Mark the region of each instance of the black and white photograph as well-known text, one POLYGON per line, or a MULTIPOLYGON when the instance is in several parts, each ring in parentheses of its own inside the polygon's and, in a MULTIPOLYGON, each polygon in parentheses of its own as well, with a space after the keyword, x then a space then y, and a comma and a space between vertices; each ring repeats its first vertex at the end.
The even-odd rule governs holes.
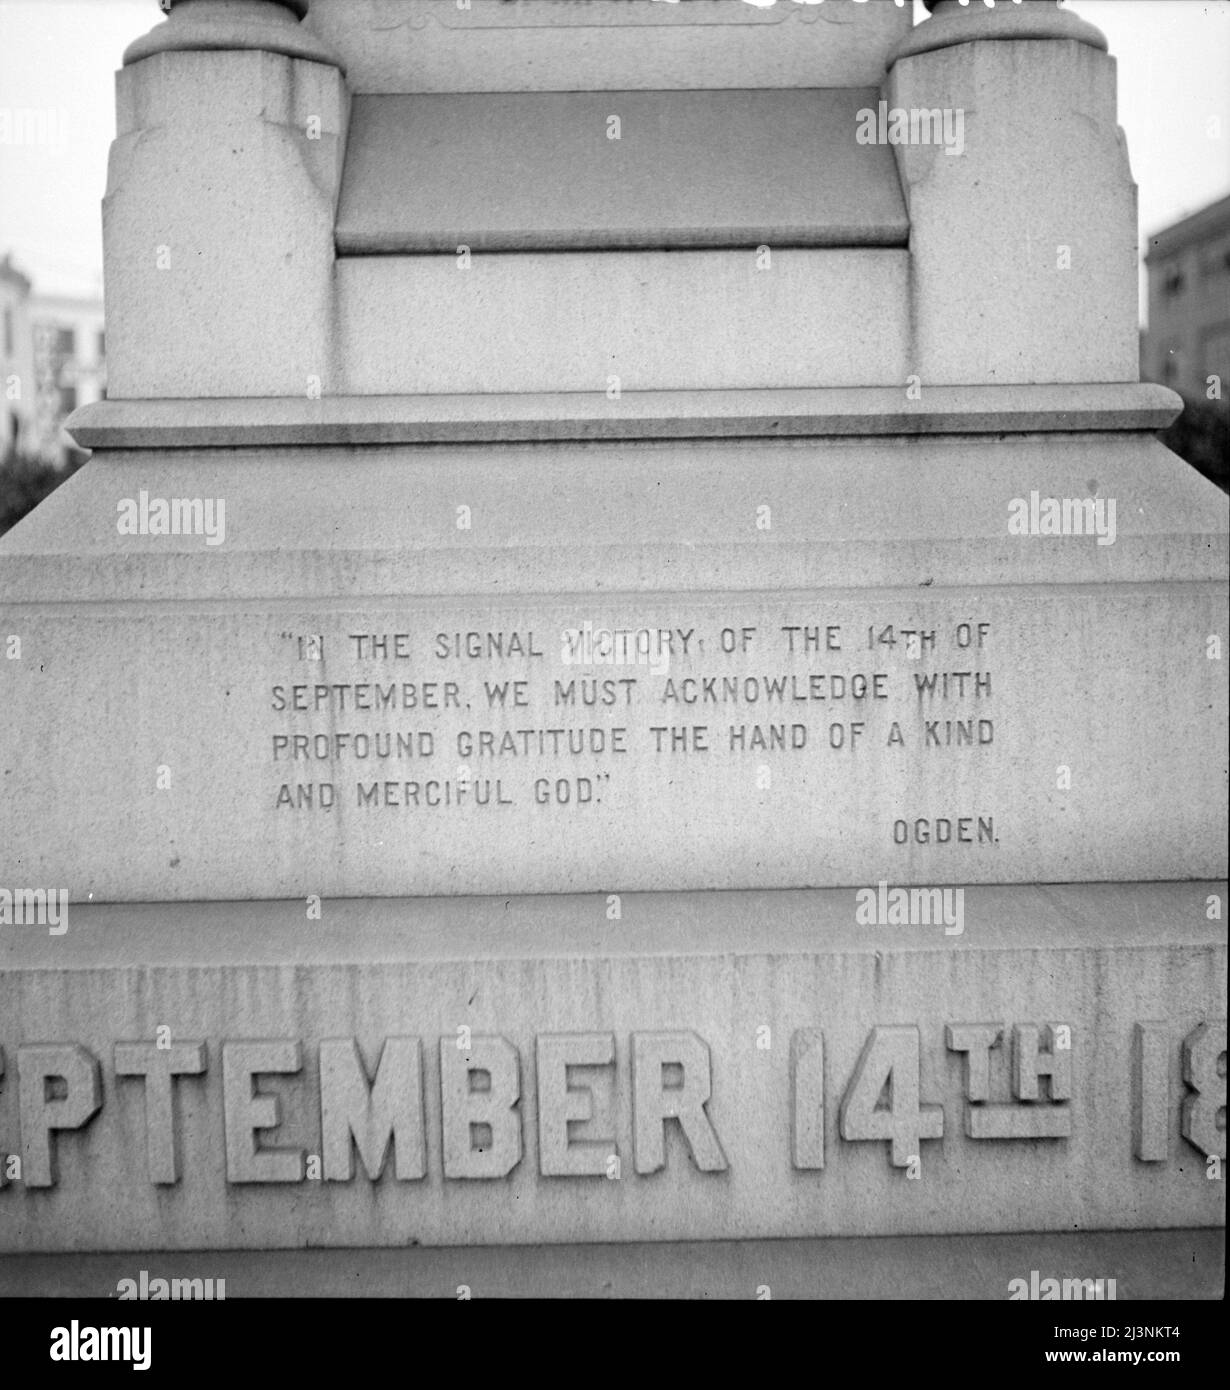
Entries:
POLYGON ((1225 1294, 1230 417, 1230 0, 0 0, 0 1319, 31 1366, 222 1374, 242 1329, 276 1344, 282 1374, 313 1373, 312 1322, 358 1349, 430 1300, 443 1336, 532 1332, 531 1305, 631 1304, 673 1339, 662 1304, 835 1303, 834 1345, 898 1371, 945 1342, 936 1302, 974 1302, 989 1355, 1029 1376, 1077 1363, 1196 1363, 1198 1323, 1225 1294))

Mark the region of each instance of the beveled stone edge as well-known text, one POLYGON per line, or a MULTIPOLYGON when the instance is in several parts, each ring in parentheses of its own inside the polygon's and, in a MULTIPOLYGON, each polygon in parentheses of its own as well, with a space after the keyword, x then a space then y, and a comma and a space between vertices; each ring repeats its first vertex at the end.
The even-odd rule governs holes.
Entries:
POLYGON ((616 401, 600 393, 360 396, 105 400, 79 407, 66 424, 77 445, 89 449, 160 449, 662 439, 765 438, 1110 431, 1157 432, 1171 423, 1183 409, 1181 398, 1167 387, 1145 383, 922 386, 920 400, 907 400, 904 386, 767 390, 626 392, 616 401))
POLYGON ((344 212, 334 233, 339 257, 454 255, 462 241, 475 253, 500 254, 527 252, 745 250, 768 244, 774 249, 836 250, 901 249, 908 247, 910 227, 906 214, 859 223, 849 220, 808 226, 783 224, 703 226, 680 225, 664 229, 619 225, 597 228, 563 226, 511 228, 461 233, 432 229, 418 231, 389 228, 371 230, 346 221, 344 212))
POLYGON ((991 1289, 1007 1290, 1009 1279, 1032 1267, 1114 1268, 1135 1298, 1221 1299, 1224 1279, 1224 1227, 1215 1226, 871 1236, 767 1237, 513 1245, 82 1251, 0 1254, 0 1297, 95 1297, 141 1268, 156 1277, 174 1278, 186 1267, 211 1269, 214 1278, 225 1278, 230 1298, 453 1297, 458 1284, 475 1283, 486 1298, 696 1298, 748 1300, 748 1268, 772 1288, 774 1300, 797 1298, 884 1301, 886 1282, 910 1301, 988 1300, 991 1289))
POLYGON ((983 925, 962 935, 886 940, 854 922, 855 887, 696 889, 624 891, 636 907, 635 925, 613 937, 590 925, 595 892, 332 897, 329 905, 336 929, 324 936, 303 937, 301 898, 72 902, 73 928, 63 939, 41 932, 15 934, 4 955, 4 973, 141 972, 158 969, 252 969, 293 962, 297 967, 326 968, 405 963, 441 967, 480 959, 494 969, 507 962, 738 958, 777 960, 840 956, 1071 952, 1127 949, 1225 951, 1226 924, 1205 919, 1204 906, 1209 893, 1225 895, 1228 885, 1224 875, 1215 878, 966 884, 967 914, 983 925))

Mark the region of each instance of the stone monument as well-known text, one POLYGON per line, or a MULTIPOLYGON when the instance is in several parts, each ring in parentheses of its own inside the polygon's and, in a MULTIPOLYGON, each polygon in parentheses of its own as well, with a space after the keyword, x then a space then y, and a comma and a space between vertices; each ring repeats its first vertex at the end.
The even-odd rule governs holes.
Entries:
POLYGON ((758 7, 729 0, 256 0, 170 0, 168 18, 126 52, 104 210, 109 394, 70 423, 91 462, 0 543, 0 1253, 0 1284, 102 1293, 136 1272, 227 1279, 228 1295, 297 1291, 1016 1297, 1050 1276, 1096 1281, 1099 1296, 1209 1296, 1220 1289, 1225 1186, 1226 499, 1156 441, 1180 400, 1138 380, 1136 192, 1116 114, 1115 64, 1099 31, 1046 0, 989 8, 943 0, 922 24, 889 0, 758 7))

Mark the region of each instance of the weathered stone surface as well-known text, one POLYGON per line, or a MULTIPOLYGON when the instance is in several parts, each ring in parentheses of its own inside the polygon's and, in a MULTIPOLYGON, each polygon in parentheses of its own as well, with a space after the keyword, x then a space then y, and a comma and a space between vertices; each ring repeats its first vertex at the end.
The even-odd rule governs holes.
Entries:
POLYGON ((1060 9, 1059 0, 1018 0, 971 12, 967 0, 924 0, 925 7, 934 14, 931 22, 915 26, 892 54, 893 60, 955 45, 979 41, 1018 40, 1073 40, 1104 52, 1108 47, 1105 37, 1096 27, 1067 9, 1060 9))
POLYGON ((588 469, 550 449, 483 458, 462 448, 366 459, 360 471, 339 470, 336 454, 286 460, 285 507, 269 510, 270 475, 237 459, 132 457, 85 471, 58 495, 59 529, 8 537, 6 632, 22 635, 22 661, 9 663, 4 860, 17 881, 66 885, 75 899, 212 898, 328 893, 826 885, 897 877, 943 883, 1221 875, 1225 870, 1225 674, 1209 645, 1224 598, 1225 501, 1188 470, 1171 470, 1156 443, 1002 440, 988 471, 983 440, 878 445, 592 447, 588 469), (1033 496, 1079 498, 1088 489, 1116 507, 1116 535, 1011 535, 1010 504, 1033 496), (118 506, 200 493, 225 504, 226 537, 116 534, 118 506), (124 711, 125 737, 99 740, 99 712, 124 711), (331 545, 302 547, 321 514, 335 519, 331 545), (35 796, 47 810, 33 823, 18 810, 35 796), (609 631, 642 633, 627 646, 605 645, 609 631), (51 546, 71 546, 72 563, 47 558, 51 546), (92 591, 94 601, 75 612, 63 602, 92 591))
POLYGON ((935 926, 859 926, 856 893, 712 894, 608 897, 464 900, 451 903, 323 901, 319 920, 299 903, 74 908, 66 934, 7 927, 0 938, 0 1151, 47 1160, 0 1191, 0 1247, 6 1251, 499 1243, 1198 1226, 1222 1220, 1225 1185, 1206 1177, 1205 1148, 1225 1152, 1214 1118, 1224 1102, 1224 927, 1207 919, 1207 898, 1224 884, 967 890, 960 937, 935 926), (181 1179, 152 1182, 147 1081, 115 1075, 115 1044, 156 1057, 171 1046, 206 1047, 207 1070, 174 1081, 181 1179), (1144 1162, 1134 1152, 1140 1083, 1134 1060, 1135 1028, 1142 1019, 1165 1029, 1166 1069, 1149 1081, 1167 1115, 1166 1155, 1144 1162), (321 1112, 321 1044, 354 1039, 376 1088, 370 1112, 358 1072, 342 1076, 321 1112), (824 1144, 792 1161, 793 1088, 826 1116, 824 1144), (584 1115, 567 1128, 569 1156, 600 1152, 607 1161, 583 1178, 542 1172, 568 1116, 584 1115), (345 1125, 370 1123, 352 1178, 322 1165, 345 1125), (994 1024, 999 1034, 988 1055, 953 1047, 952 1025, 994 1024), (823 1065, 799 1086, 798 1030, 823 1032, 823 1065), (970 1116, 1013 1116, 1013 1138, 978 1139, 970 1116), (41 1074, 74 1067, 60 1100, 44 1098, 41 1074), (543 1063, 542 1039, 581 1064, 562 1072, 543 1063), (893 1087, 894 1110, 872 1109, 886 1081, 893 1087), (395 1038, 404 1058, 381 1080, 395 1038))
POLYGON ((259 51, 161 52, 123 69, 117 76, 117 138, 112 146, 103 216, 106 289, 108 394, 114 398, 305 395, 313 378, 335 388, 332 293, 333 230, 345 142, 348 96, 339 71, 320 63, 259 51))
POLYGON ((134 63, 158 53, 174 51, 214 51, 259 50, 339 66, 338 60, 310 29, 299 24, 308 11, 308 0, 164 0, 162 8, 170 12, 167 20, 128 46, 124 56, 125 65, 134 63))
POLYGON ((340 391, 356 394, 662 390, 875 385, 905 383, 909 367, 909 254, 895 249, 788 249, 774 252, 769 270, 752 247, 740 251, 510 252, 475 256, 464 269, 457 255, 343 257, 337 263, 338 344, 342 375, 340 391))
POLYGON ((301 1297, 480 1298, 727 1298, 872 1300, 1008 1298, 1012 1281, 1032 1274, 1065 1277, 1075 1270, 1116 1282, 1115 1300, 1222 1298, 1225 1272, 1224 1235, 1215 1230, 1063 1232, 1000 1235, 647 1242, 526 1246, 368 1248, 363 1250, 211 1251, 207 1258, 175 1252, 0 1256, 0 1297, 95 1297, 115 1294, 122 1280, 159 1279, 211 1278, 225 1281, 226 1298, 283 1296, 291 1288, 301 1297))
POLYGON ((583 4, 564 4, 559 0, 472 0, 464 10, 450 0, 313 0, 309 24, 344 60, 355 93, 558 91, 573 90, 857 86, 878 83, 892 48, 910 32, 910 12, 885 0, 828 0, 820 6, 780 3, 768 9, 721 0, 690 0, 684 5, 653 0, 588 0, 583 4))
POLYGON ((83 406, 71 418, 72 435, 82 448, 135 449, 202 448, 289 445, 382 444, 621 439, 809 437, 1089 431, 1141 432, 1166 428, 1181 410, 1181 398, 1167 387, 1144 384, 928 387, 913 400, 896 387, 694 392, 622 392, 617 401, 601 393, 495 394, 302 398, 215 398, 208 401, 102 401, 83 406))
POLYGON ((5 870, 14 882, 64 885, 74 901, 256 897, 305 892, 433 893, 819 885, 889 881, 953 883, 1216 875, 1224 870, 1225 687, 1205 648, 1225 598, 1214 585, 1176 595, 1129 585, 1034 593, 1026 607, 1000 593, 971 590, 786 598, 760 593, 728 598, 426 601, 152 610, 139 606, 71 617, 51 611, 4 615, 22 633, 23 663, 9 678, 5 870), (607 660, 604 632, 643 632, 607 660), (58 711, 55 723, 34 721, 36 709, 58 711), (19 812, 37 798, 34 822, 19 812))
POLYGON ((709 592, 1125 583, 1225 582, 1229 525, 1226 496, 1151 438, 1089 435, 1062 437, 687 442, 367 450, 307 449, 109 453, 75 476, 0 542, 4 598, 11 603, 132 600, 154 591, 169 600, 425 596, 469 596, 709 592), (1008 532, 1009 503, 1040 496, 1116 498, 1116 541, 1104 546, 1087 536, 1013 536, 1008 532), (199 535, 120 534, 118 508, 137 503, 141 489, 152 498, 225 501, 226 541, 211 546, 199 535))
POLYGON ((454 252, 464 243, 476 254, 488 251, 663 248, 906 245, 909 226, 891 149, 855 143, 859 111, 876 107, 877 88, 845 88, 802 91, 639 92, 358 97, 336 231, 341 254, 454 252))
MULTIPOLYGON (((967 42, 897 59, 884 86, 889 109, 962 112, 964 151, 954 158, 939 144, 894 145, 909 212, 915 338, 910 369, 931 382, 1131 382, 1139 376, 1136 196, 1123 135, 1116 122, 1115 61, 1086 43, 1054 40, 967 42)), ((953 21, 976 33, 986 17, 973 4, 953 21)))

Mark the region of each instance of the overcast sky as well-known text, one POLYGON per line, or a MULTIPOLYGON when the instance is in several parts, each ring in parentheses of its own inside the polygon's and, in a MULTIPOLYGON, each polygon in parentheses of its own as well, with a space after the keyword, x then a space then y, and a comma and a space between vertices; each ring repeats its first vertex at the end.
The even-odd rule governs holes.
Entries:
MULTIPOLYGON (((42 290, 53 292, 86 290, 101 283, 100 202, 104 190, 107 152, 114 132, 113 75, 126 45, 161 19, 157 0, 0 0, 0 109, 34 108, 62 113, 64 140, 36 147, 0 143, 0 255, 9 250, 42 290)), ((1100 26, 1118 60, 1120 114, 1140 195, 1140 225, 1144 236, 1230 192, 1230 0, 1069 0, 1069 8, 1100 26)))

